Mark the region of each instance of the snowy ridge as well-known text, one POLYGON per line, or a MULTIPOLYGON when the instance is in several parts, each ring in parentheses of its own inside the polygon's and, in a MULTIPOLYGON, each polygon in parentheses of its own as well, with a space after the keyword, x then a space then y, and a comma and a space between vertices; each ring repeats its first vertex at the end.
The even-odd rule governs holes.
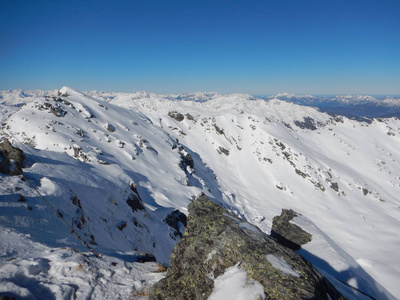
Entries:
MULTIPOLYGON (((179 239, 177 231, 163 221, 175 208, 184 213, 192 198, 203 193, 268 233, 274 216, 279 215, 282 208, 292 208, 308 218, 317 229, 306 251, 333 266, 340 262, 341 271, 351 269, 345 282, 378 299, 393 299, 400 296, 397 280, 400 276, 400 261, 397 254, 400 244, 400 205, 398 197, 400 186, 400 121, 395 118, 373 120, 370 124, 341 117, 333 117, 312 108, 277 99, 267 101, 246 95, 190 94, 184 96, 168 95, 91 92, 86 94, 64 87, 57 93, 35 97, 25 105, 2 115, 6 123, 2 134, 24 150, 27 157, 25 175, 35 186, 92 245, 98 251, 111 257, 128 256, 135 250, 155 255, 159 262, 167 263, 170 251, 179 239), (146 208, 133 210, 126 202, 135 193, 131 188, 132 181, 146 208), (327 236, 331 242, 323 244, 338 254, 322 253, 319 241, 325 241, 327 236), (356 280, 362 280, 371 286, 368 290, 356 280)), ((42 202, 33 189, 19 178, 1 175, 0 202, 1 208, 0 225, 30 236, 33 241, 55 249, 63 246, 83 249, 42 202), (18 201, 22 194, 27 201, 18 201)), ((14 250, 3 251, 1 259, 6 261, 14 250)), ((333 278, 337 273, 328 268, 321 269, 333 278)), ((9 277, 12 273, 0 268, 9 277)))

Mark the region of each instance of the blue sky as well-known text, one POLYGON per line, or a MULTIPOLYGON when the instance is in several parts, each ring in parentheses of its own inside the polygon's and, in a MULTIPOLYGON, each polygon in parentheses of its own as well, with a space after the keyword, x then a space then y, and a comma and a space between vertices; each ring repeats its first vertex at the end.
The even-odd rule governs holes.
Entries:
POLYGON ((167 0, 87 0, 83 1, 31 0, 0 0, 0 89, 48 89, 59 88, 65 85, 81 90, 132 91, 144 90, 159 93, 176 93, 194 91, 214 91, 225 93, 271 94, 280 92, 322 94, 400 94, 400 0, 167 0))

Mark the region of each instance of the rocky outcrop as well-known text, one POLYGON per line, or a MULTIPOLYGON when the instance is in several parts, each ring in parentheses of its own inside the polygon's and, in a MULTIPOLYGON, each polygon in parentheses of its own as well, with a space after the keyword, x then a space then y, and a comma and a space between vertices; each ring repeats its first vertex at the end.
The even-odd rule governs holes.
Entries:
POLYGON ((246 273, 247 279, 243 284, 254 284, 261 289, 259 299, 345 299, 322 275, 313 268, 311 264, 291 250, 281 245, 252 225, 239 219, 226 210, 202 196, 189 205, 189 215, 186 230, 184 236, 174 249, 170 258, 170 265, 165 278, 154 285, 150 291, 149 299, 207 299, 213 292, 215 281, 219 281, 234 268, 246 273))
POLYGON ((8 139, 4 138, 0 141, 0 173, 8 175, 22 175, 22 167, 25 156, 22 150, 18 148, 12 146, 8 139))
POLYGON ((131 208, 133 213, 134 213, 138 210, 145 210, 142 199, 141 199, 139 194, 137 190, 137 186, 135 182, 131 182, 130 187, 130 188, 132 192, 126 201, 126 202, 130 207, 131 208))
POLYGON ((303 121, 295 120, 294 123, 297 126, 302 129, 308 129, 313 130, 313 131, 318 129, 318 126, 322 126, 323 124, 314 120, 313 118, 309 117, 305 117, 304 116, 303 121))
POLYGON ((180 122, 184 120, 185 117, 184 116, 182 113, 175 111, 170 111, 169 113, 168 111, 168 116, 180 122))
POLYGON ((312 237, 311 234, 308 233, 295 224, 290 223, 291 220, 298 215, 295 211, 287 209, 283 209, 281 215, 273 218, 272 230, 271 231, 271 236, 277 240, 281 244, 294 250, 300 250, 301 246, 311 241, 312 237))

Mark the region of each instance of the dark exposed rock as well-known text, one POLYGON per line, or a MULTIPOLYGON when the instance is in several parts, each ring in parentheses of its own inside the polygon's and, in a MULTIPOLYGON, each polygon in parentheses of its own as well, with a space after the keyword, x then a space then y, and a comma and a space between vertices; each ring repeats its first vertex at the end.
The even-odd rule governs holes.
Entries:
POLYGON ((330 187, 337 192, 339 192, 339 188, 338 183, 334 182, 330 182, 330 187))
POLYGON ((22 202, 26 202, 26 198, 22 195, 20 195, 17 201, 22 202))
POLYGON ((169 113, 168 111, 168 116, 180 122, 184 120, 184 118, 185 118, 183 114, 176 111, 170 111, 169 113))
POLYGON ((226 155, 227 156, 229 156, 230 153, 228 149, 225 148, 220 146, 218 150, 217 150, 219 154, 223 154, 222 153, 226 155))
POLYGON ((308 177, 308 175, 296 168, 295 170, 296 174, 297 174, 303 177, 304 178, 308 177))
POLYGON ((18 148, 12 146, 8 139, 3 138, 0 143, 0 173, 8 175, 18 175, 22 174, 22 167, 25 156, 22 150, 18 148))
POLYGON ((142 255, 138 256, 136 261, 140 263, 151 262, 156 262, 156 258, 151 254, 143 253, 142 255))
POLYGON ((74 196, 72 200, 73 205, 77 206, 78 207, 77 214, 79 214, 79 218, 78 216, 76 220, 75 221, 75 225, 78 227, 76 228, 82 229, 82 226, 87 223, 86 222, 84 211, 81 205, 81 203, 80 199, 76 196, 74 196))
POLYGON ((74 153, 74 157, 81 160, 81 161, 86 162, 90 161, 90 160, 89 156, 84 153, 82 148, 80 146, 76 145, 73 146, 74 153))
POLYGON ((312 265, 293 251, 277 243, 274 239, 263 233, 257 228, 237 218, 226 210, 209 200, 204 195, 189 204, 189 216, 186 231, 184 236, 174 249, 171 255, 170 262, 166 277, 152 287, 149 294, 149 299, 172 299, 176 300, 185 299, 208 299, 213 290, 214 284, 214 278, 224 274, 228 268, 240 264, 240 268, 246 272, 248 277, 258 282, 263 286, 266 299, 345 299, 312 265), (271 261, 271 257, 285 265, 286 269, 271 261))
POLYGON ((135 183, 133 181, 130 185, 130 189, 131 189, 133 193, 130 196, 126 201, 126 202, 131 208, 133 212, 136 212, 138 210, 144 210, 145 208, 137 190, 137 187, 135 183))
POLYGON ((186 116, 188 120, 194 121, 194 118, 191 114, 187 113, 186 116))
POLYGON ((60 117, 64 117, 67 113, 60 104, 56 103, 53 104, 49 102, 45 102, 41 104, 37 104, 36 108, 37 107, 40 110, 44 110, 54 114, 55 116, 60 117))
POLYGON ((115 132, 116 129, 115 128, 112 124, 108 123, 106 124, 106 128, 109 132, 113 133, 111 132, 115 132))
POLYGON ((184 228, 186 227, 187 223, 187 218, 185 214, 184 214, 178 210, 175 210, 169 214, 165 217, 163 221, 175 230, 173 233, 175 237, 177 236, 182 237, 184 233, 184 228))
POLYGON ((131 195, 131 197, 126 200, 126 202, 131 208, 133 212, 136 212, 138 210, 143 210, 145 209, 140 199, 137 195, 131 195))
POLYGON ((369 194, 370 192, 368 189, 364 188, 362 188, 363 195, 365 196, 369 194))
POLYGON ((60 91, 58 92, 58 96, 63 97, 69 97, 70 96, 67 92, 63 93, 60 91))
POLYGON ((274 139, 277 146, 280 147, 280 148, 282 151, 286 149, 286 146, 279 140, 275 138, 276 139, 274 139))
POLYGON ((298 215, 296 212, 290 209, 282 209, 282 212, 280 216, 274 216, 273 221, 271 233, 271 237, 275 238, 279 243, 293 250, 300 250, 301 246, 311 241, 312 235, 306 232, 298 226, 289 222, 298 215))
POLYGON ((186 169, 188 166, 193 169, 194 169, 194 161, 192 155, 186 152, 182 146, 179 147, 179 152, 181 157, 180 166, 182 170, 186 171, 186 169))
POLYGON ((220 128, 214 123, 213 125, 217 133, 221 135, 224 135, 224 130, 220 128))
POLYGON ((323 125, 318 122, 316 122, 313 118, 309 117, 304 117, 302 121, 295 120, 294 123, 297 126, 302 129, 306 129, 315 130, 319 128, 316 126, 323 125))
POLYGON ((191 155, 192 154, 187 153, 183 158, 183 161, 185 165, 191 167, 193 170, 194 166, 194 161, 191 155))

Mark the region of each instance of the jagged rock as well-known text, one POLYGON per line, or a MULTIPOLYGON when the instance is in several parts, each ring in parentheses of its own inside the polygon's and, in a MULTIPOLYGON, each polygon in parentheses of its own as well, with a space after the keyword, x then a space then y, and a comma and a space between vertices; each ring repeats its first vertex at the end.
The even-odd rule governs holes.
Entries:
POLYGON ((311 234, 308 233, 295 224, 290 223, 290 219, 291 220, 298 215, 296 212, 290 209, 282 209, 282 212, 280 216, 274 216, 273 221, 271 233, 271 237, 275 238, 279 243, 294 250, 300 250, 301 246, 311 241, 312 237, 311 234))
POLYGON ((194 167, 194 161, 191 155, 192 154, 187 153, 183 158, 184 163, 187 167, 188 166, 193 169, 194 167))
POLYGON ((90 159, 88 155, 84 153, 82 148, 78 145, 73 145, 73 147, 72 147, 74 151, 74 157, 81 160, 81 161, 86 162, 90 161, 90 159))
POLYGON ((181 148, 180 146, 179 151, 181 157, 180 166, 182 170, 186 170, 186 169, 188 166, 193 169, 194 167, 194 162, 193 158, 190 154, 185 151, 184 150, 182 146, 181 148))
POLYGON ((67 92, 63 93, 60 91, 58 93, 59 98, 60 97, 69 97, 70 96, 67 92))
POLYGON ((184 120, 184 115, 176 111, 170 111, 169 113, 168 111, 168 116, 180 122, 184 120))
POLYGON ((240 269, 245 271, 249 279, 259 282, 263 287, 266 299, 345 299, 312 265, 293 251, 277 243, 274 239, 263 233, 257 228, 239 219, 218 205, 208 200, 204 195, 189 204, 189 216, 185 235, 173 250, 170 260, 170 266, 165 277, 151 288, 149 295, 149 300, 160 299, 208 299, 213 290, 214 284, 214 279, 224 274, 228 268, 240 265, 240 269))
POLYGON ((184 233, 184 228, 186 227, 187 223, 187 216, 178 210, 175 210, 169 214, 164 218, 164 222, 174 229, 174 233, 173 231, 174 236, 173 239, 177 236, 182 237, 184 233))
POLYGON ((334 182, 331 181, 330 187, 337 192, 339 192, 339 188, 338 183, 334 182))
POLYGON ((138 210, 144 210, 145 208, 137 190, 137 188, 136 183, 132 182, 130 185, 130 189, 131 189, 133 193, 130 196, 126 201, 126 202, 131 208, 133 212, 136 212, 138 210))
POLYGON ((224 130, 220 128, 214 123, 213 125, 217 133, 221 135, 224 135, 224 130))
POLYGON ((49 102, 45 102, 41 104, 36 104, 38 105, 36 107, 40 110, 45 110, 53 114, 58 117, 63 117, 68 113, 62 107, 62 106, 57 103, 54 103, 54 105, 49 102))
POLYGON ((0 143, 0 173, 8 175, 18 175, 22 174, 22 166, 25 156, 22 150, 18 148, 12 146, 8 139, 3 138, 0 143))

